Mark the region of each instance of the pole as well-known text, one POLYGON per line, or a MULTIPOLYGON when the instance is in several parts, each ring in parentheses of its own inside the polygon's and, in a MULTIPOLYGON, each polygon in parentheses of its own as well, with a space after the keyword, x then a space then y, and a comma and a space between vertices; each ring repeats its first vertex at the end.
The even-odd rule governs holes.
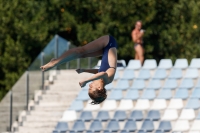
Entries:
MULTIPOLYGON (((54 55, 57 60, 58 56, 58 35, 54 36, 56 37, 55 48, 55 50, 54 53, 55 51, 54 55)), ((57 71, 57 66, 55 68, 57 71)))
POLYGON ((77 59, 77 69, 81 68, 80 67, 80 59, 77 59))
POLYGON ((10 120, 9 127, 10 133, 12 130, 12 113, 13 107, 13 103, 12 90, 10 90, 10 120))
POLYGON ((27 69, 26 74, 26 110, 28 110, 29 96, 29 71, 27 69))
POLYGON ((91 59, 93 58, 89 57, 88 60, 88 68, 91 68, 91 59))
MULTIPOLYGON (((44 52, 42 52, 41 55, 41 66, 43 66, 44 62, 44 52)), ((44 89, 44 71, 42 71, 42 83, 41 88, 44 89)))
MULTIPOLYGON (((66 69, 69 69, 70 65, 70 62, 67 62, 66 65, 66 69)), ((66 51, 68 51, 69 50, 70 42, 67 42, 67 46, 66 51)))

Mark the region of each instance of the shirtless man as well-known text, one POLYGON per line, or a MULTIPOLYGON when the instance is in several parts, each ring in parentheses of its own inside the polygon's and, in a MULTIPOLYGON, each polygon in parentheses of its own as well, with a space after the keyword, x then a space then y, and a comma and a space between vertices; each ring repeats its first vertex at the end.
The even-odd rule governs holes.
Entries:
POLYGON ((140 60, 141 64, 143 64, 144 58, 144 52, 143 45, 142 47, 143 42, 142 38, 144 34, 144 30, 140 29, 142 28, 142 23, 141 21, 137 21, 135 25, 135 29, 133 30, 131 35, 132 37, 132 39, 134 43, 135 54, 135 58, 136 60, 140 60))

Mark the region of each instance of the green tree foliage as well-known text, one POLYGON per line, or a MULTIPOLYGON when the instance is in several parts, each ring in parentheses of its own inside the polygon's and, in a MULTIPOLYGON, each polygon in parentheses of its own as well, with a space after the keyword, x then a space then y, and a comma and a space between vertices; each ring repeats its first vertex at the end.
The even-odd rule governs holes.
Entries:
POLYGON ((143 20, 143 27, 146 31, 144 40, 145 50, 145 58, 154 58, 158 61, 162 58, 170 58, 174 60, 177 58, 185 58, 190 59, 200 56, 200 19, 200 9, 199 11, 200 1, 192 0, 188 1, 184 0, 176 0, 172 1, 160 0, 101 0, 68 0, 62 1, 58 0, 42 1, 18 0, 0 0, 0 72, 0 97, 9 90, 19 77, 23 73, 38 54, 52 38, 56 33, 71 41, 77 46, 84 45, 93 40, 105 34, 110 34, 114 36, 118 42, 119 50, 119 58, 123 58, 127 60, 133 57, 134 54, 133 43, 131 39, 131 33, 137 20, 143 20))

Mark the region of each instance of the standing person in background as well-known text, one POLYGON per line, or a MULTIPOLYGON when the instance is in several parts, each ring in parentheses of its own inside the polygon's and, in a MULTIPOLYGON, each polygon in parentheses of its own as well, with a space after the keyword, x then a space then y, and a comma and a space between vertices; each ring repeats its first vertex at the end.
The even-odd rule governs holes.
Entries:
POLYGON ((134 43, 135 54, 135 58, 136 60, 140 60, 141 64, 143 64, 144 58, 144 52, 143 43, 143 39, 142 39, 144 34, 144 30, 140 28, 142 28, 142 21, 137 21, 135 25, 135 29, 133 30, 131 35, 132 37, 132 39, 134 43))

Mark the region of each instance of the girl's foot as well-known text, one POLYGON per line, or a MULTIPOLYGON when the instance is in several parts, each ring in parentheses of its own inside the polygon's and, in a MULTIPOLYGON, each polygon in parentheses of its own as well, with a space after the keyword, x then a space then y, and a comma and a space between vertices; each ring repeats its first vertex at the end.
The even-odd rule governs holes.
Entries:
POLYGON ((55 60, 57 59, 54 58, 52 59, 51 60, 51 61, 45 65, 44 65, 40 67, 42 70, 42 71, 46 71, 54 67, 55 65, 55 60))

